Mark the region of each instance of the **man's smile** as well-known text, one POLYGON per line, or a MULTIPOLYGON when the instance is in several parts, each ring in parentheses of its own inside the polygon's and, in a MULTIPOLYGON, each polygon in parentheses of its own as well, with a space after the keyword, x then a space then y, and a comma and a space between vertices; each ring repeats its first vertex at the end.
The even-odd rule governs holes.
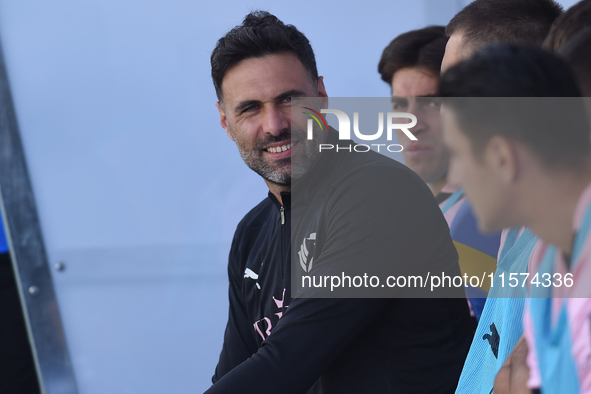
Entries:
POLYGON ((276 159, 284 158, 292 156, 294 152, 293 148, 297 146, 299 141, 283 141, 271 145, 263 149, 264 153, 276 159))

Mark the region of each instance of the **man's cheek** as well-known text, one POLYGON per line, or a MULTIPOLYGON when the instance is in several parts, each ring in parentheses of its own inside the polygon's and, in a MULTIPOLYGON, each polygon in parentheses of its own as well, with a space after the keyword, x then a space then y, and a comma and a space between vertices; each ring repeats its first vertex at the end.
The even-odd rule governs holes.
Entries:
POLYGON ((448 175, 448 182, 453 185, 459 187, 464 187, 466 182, 470 183, 469 182, 470 172, 470 167, 465 162, 461 160, 457 160, 454 168, 448 175))
MULTIPOLYGON (((398 129, 395 130, 395 135, 398 141, 398 143, 402 145, 405 150, 408 146, 410 142, 410 140, 403 132, 398 129)), ((404 118, 401 122, 401 123, 405 123, 404 118)), ((395 120, 397 118, 394 118, 394 122, 395 120)))
POLYGON ((448 171, 448 178, 453 179, 451 178, 456 178, 456 179, 460 176, 459 173, 459 166, 458 159, 454 156, 453 155, 450 159, 448 171))

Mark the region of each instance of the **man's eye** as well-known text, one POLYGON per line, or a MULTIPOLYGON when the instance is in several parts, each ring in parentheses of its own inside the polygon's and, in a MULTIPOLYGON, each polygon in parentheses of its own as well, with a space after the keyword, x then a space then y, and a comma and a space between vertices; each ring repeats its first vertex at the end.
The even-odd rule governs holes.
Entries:
POLYGON ((242 113, 254 112, 255 110, 259 109, 259 106, 257 105, 253 105, 251 106, 250 106, 244 109, 242 113))
POLYGON ((292 97, 287 97, 283 99, 283 103, 291 103, 292 101, 292 97))
POLYGON ((439 109, 441 105, 441 102, 439 98, 423 97, 419 97, 418 99, 417 97, 417 102, 421 108, 428 109, 439 109))
POLYGON ((396 100, 392 100, 392 108, 395 110, 404 110, 408 108, 408 101, 404 99, 394 99, 396 100))
POLYGON ((439 109, 441 106, 441 100, 437 99, 430 99, 432 100, 428 100, 426 103, 429 108, 434 108, 439 109))

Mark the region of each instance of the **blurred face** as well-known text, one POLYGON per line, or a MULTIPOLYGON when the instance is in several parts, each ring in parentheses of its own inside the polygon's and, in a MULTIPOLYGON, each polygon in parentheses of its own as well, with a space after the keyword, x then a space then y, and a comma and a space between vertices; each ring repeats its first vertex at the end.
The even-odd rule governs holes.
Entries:
POLYGON ((442 112, 444 135, 444 141, 450 153, 450 175, 456 179, 464 189, 466 196, 471 203, 481 231, 485 233, 496 232, 508 226, 504 216, 507 211, 507 203, 510 199, 501 175, 494 163, 496 162, 494 149, 490 149, 490 144, 485 148, 480 161, 475 157, 471 142, 468 137, 460 128, 457 123, 454 111, 444 106, 442 112))
MULTIPOLYGON (((277 185, 286 186, 290 184, 291 180, 300 178, 312 167, 318 155, 318 140, 307 140, 305 125, 291 125, 291 97, 327 97, 321 77, 315 85, 310 79, 309 75, 295 54, 289 53, 282 53, 244 60, 231 68, 223 78, 222 85, 223 103, 217 103, 221 119, 221 124, 229 136, 236 144, 245 163, 267 181, 277 185)), ((325 139, 325 135, 317 138, 321 141, 325 139)))
POLYGON ((414 171, 428 184, 439 181, 445 178, 448 168, 449 156, 442 139, 440 108, 440 102, 437 98, 439 78, 418 67, 400 69, 394 74, 392 80, 393 111, 398 112, 409 112, 417 116, 417 125, 409 131, 417 137, 417 141, 412 141, 400 130, 396 130, 399 143, 404 147, 402 153, 406 165, 414 171))

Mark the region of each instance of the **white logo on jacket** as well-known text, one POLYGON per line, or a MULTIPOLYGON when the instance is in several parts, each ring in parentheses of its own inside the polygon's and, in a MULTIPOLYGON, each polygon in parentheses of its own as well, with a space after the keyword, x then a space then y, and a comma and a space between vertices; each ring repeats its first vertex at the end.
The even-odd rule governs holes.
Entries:
POLYGON ((256 283, 256 287, 260 290, 260 286, 258 282, 258 274, 257 274, 249 268, 246 268, 245 272, 244 273, 244 278, 248 278, 257 281, 256 283))
POLYGON ((313 255, 316 242, 316 232, 309 234, 309 237, 304 237, 303 241, 301 245, 300 250, 298 253, 300 260, 301 266, 305 272, 309 272, 312 268, 313 262, 313 255), (307 258, 311 256, 310 261, 309 259, 309 263, 307 258))

